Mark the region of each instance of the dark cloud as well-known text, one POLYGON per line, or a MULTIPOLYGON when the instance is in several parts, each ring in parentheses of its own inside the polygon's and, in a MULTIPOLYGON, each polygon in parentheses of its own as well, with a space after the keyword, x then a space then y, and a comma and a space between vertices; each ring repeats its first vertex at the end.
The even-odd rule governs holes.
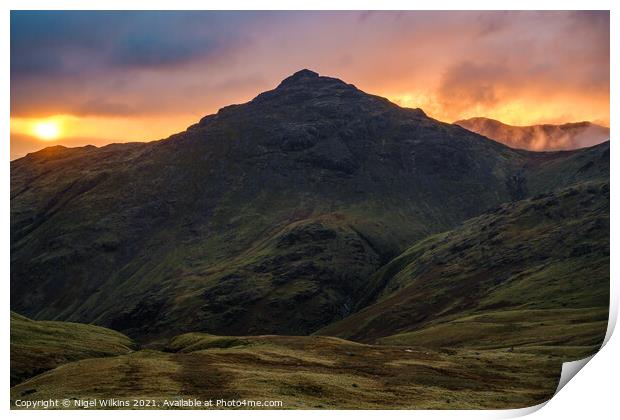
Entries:
POLYGON ((112 51, 110 59, 110 64, 121 67, 144 67, 149 68, 167 66, 173 66, 189 62, 199 57, 207 56, 217 49, 213 42, 206 40, 201 43, 193 43, 176 40, 170 37, 164 38, 153 37, 149 34, 135 33, 126 37, 120 45, 112 51))
POLYGON ((141 94, 161 96, 161 89, 173 89, 177 82, 169 78, 165 87, 158 80, 147 87, 144 82, 153 72, 174 70, 195 63, 211 68, 231 52, 248 43, 248 39, 236 29, 256 17, 253 13, 205 12, 91 12, 69 11, 12 11, 11 16, 11 115, 32 116, 47 112, 86 115, 99 111, 104 115, 132 112, 140 105, 144 108, 141 112, 147 112, 152 101, 144 98, 136 100, 141 94), (105 102, 92 97, 110 96, 105 102))
POLYGON ((609 12, 516 11, 508 12, 404 12, 296 12, 122 11, 118 12, 12 11, 11 16, 11 117, 38 117, 57 114, 88 115, 204 115, 230 103, 246 101, 300 68, 311 68, 323 74, 338 76, 368 91, 394 98, 407 97, 428 102, 407 104, 426 107, 434 117, 451 121, 471 115, 459 115, 473 107, 488 113, 518 98, 522 103, 547 105, 547 109, 537 115, 570 118, 588 111, 588 118, 608 120, 609 82, 609 12))
POLYGON ((206 58, 234 45, 239 39, 234 29, 251 17, 251 13, 232 14, 225 12, 146 12, 129 11, 125 12, 45 11, 12 11, 11 16, 11 76, 18 79, 27 76, 71 75, 76 70, 84 72, 95 72, 106 69, 122 69, 126 67, 151 67, 176 65, 206 58))
POLYGON ((108 12, 101 12, 97 15, 93 12, 61 11, 11 11, 11 80, 19 80, 26 77, 50 77, 64 74, 71 75, 71 66, 77 66, 82 70, 93 66, 101 61, 100 54, 109 48, 110 40, 105 37, 115 28, 111 28, 103 22, 115 22, 113 26, 122 26, 128 21, 129 16, 118 15, 118 20, 114 20, 114 15, 108 12), (79 56, 83 57, 78 63, 72 62, 72 56, 79 56))

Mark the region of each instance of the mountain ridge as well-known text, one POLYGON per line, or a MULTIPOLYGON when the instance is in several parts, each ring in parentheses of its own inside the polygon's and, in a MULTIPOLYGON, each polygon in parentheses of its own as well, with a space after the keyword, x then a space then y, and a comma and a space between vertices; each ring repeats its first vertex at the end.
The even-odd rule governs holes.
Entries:
POLYGON ((458 125, 482 135, 500 142, 511 147, 537 151, 549 151, 570 150, 593 146, 609 139, 610 132, 609 128, 587 121, 558 124, 541 124, 525 126, 510 125, 494 119, 483 117, 474 117, 467 119, 455 121, 454 124, 458 125))

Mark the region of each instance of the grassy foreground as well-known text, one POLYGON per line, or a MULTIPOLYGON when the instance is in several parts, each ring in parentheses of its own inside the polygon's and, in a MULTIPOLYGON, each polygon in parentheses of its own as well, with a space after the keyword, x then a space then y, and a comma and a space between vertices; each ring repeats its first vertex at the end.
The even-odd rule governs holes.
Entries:
POLYGON ((90 325, 75 323, 51 321, 34 321, 11 311, 11 386, 28 378, 68 362, 88 358, 114 356, 129 353, 135 346, 131 339, 120 333, 106 328, 90 325))
POLYGON ((367 345, 330 337, 272 336, 223 337, 193 333, 175 337, 164 351, 144 350, 114 357, 85 359, 65 364, 11 388, 11 400, 82 399, 145 399, 155 402, 153 408, 166 408, 164 401, 195 398, 200 400, 235 399, 282 401, 282 408, 325 408, 340 409, 371 408, 461 409, 474 408, 514 408, 534 405, 552 397, 562 365, 556 357, 502 351, 434 350, 419 347, 367 345))

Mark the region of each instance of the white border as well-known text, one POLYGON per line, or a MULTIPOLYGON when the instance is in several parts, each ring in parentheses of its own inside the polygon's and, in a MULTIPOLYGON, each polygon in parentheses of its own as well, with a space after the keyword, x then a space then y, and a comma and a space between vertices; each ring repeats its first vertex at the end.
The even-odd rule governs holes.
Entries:
MULTIPOLYGON (((289 2, 281 0, 228 0, 224 2, 185 0, 166 1, 156 0, 145 2, 122 0, 92 0, 87 3, 82 0, 43 1, 39 0, 3 1, 4 11, 0 19, 0 45, 3 61, 0 70, 5 93, 1 105, 0 128, 4 138, 0 153, 0 161, 5 163, 2 169, 1 195, 3 202, 1 209, 2 229, 2 280, 4 287, 2 298, 7 315, 1 323, 4 340, 3 353, 2 378, 5 382, 5 397, 1 403, 9 411, 9 298, 10 268, 9 215, 10 173, 9 169, 10 95, 9 47, 10 21, 9 10, 64 9, 97 10, 196 10, 200 9, 221 10, 265 9, 274 10, 462 10, 466 7, 470 10, 494 10, 498 8, 510 10, 611 10, 611 102, 610 123, 612 138, 618 123, 617 107, 618 41, 618 2, 597 0, 583 1, 539 1, 529 0, 496 2, 487 0, 415 2, 403 0, 384 0, 380 2, 365 0, 323 0, 289 2)), ((393 418, 409 419, 413 417, 423 419, 451 418, 468 419, 501 418, 523 415, 536 411, 531 417, 539 419, 555 418, 580 419, 585 418, 611 418, 617 411, 617 384, 619 344, 613 337, 581 372, 578 380, 571 381, 547 404, 522 410, 490 411, 408 411, 404 410, 386 411, 252 411, 252 418, 269 420, 291 416, 300 418, 337 417, 342 418, 354 416, 364 418, 387 415, 393 418)), ((117 411, 112 413, 104 411, 56 412, 29 412, 12 410, 9 415, 18 418, 82 418, 86 417, 103 418, 112 415, 122 418, 168 418, 173 415, 194 418, 241 418, 249 413, 241 411, 228 411, 146 412, 117 411)), ((618 270, 616 241, 619 227, 614 196, 620 151, 614 145, 611 149, 611 246, 611 276, 612 294, 610 332, 615 324, 618 310, 618 291, 616 281, 618 270)))

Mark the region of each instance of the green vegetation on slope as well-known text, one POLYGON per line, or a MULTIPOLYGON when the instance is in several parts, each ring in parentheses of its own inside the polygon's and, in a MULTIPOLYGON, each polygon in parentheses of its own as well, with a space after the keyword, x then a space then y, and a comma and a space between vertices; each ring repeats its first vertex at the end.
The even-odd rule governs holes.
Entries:
POLYGON ((155 400, 158 405, 150 408, 165 408, 164 401, 196 398, 202 400, 235 399, 283 401, 282 408, 323 408, 342 409, 381 408, 385 409, 404 408, 427 409, 436 408, 515 408, 533 405, 548 399, 555 392, 561 364, 554 358, 500 351, 432 350, 414 347, 370 346, 330 337, 259 336, 225 337, 194 333, 174 338, 169 345, 170 352, 145 350, 118 357, 90 359, 69 363, 34 378, 11 389, 11 399, 43 400, 50 398, 103 399, 107 398, 155 400))
MULTIPOLYGON (((154 399, 160 409, 164 402, 181 398, 279 400, 287 408, 512 408, 530 406, 548 400, 555 390, 562 362, 586 356, 597 350, 605 333, 608 313, 609 217, 609 189, 607 183, 586 183, 502 206, 463 224, 460 228, 423 239, 377 272, 359 300, 369 305, 320 331, 321 336, 221 336, 203 333, 187 333, 171 339, 163 351, 145 350, 113 357, 96 357, 63 364, 11 388, 11 399, 84 398, 154 399), (357 343, 323 334, 351 337, 371 344, 357 343)), ((296 223, 257 243, 231 266, 213 267, 214 271, 235 281, 246 277, 253 278, 264 266, 271 282, 280 274, 268 265, 291 260, 294 264, 321 263, 323 255, 351 257, 350 245, 364 256, 376 256, 370 246, 357 245, 360 234, 335 220, 323 218, 310 222, 296 223), (318 248, 308 253, 309 246, 318 248)), ((288 301, 285 296, 271 296, 278 303, 288 301)), ((318 272, 313 268, 308 271, 310 280, 318 272)), ((234 302, 220 304, 227 310, 234 302)))
POLYGON ((51 321, 35 321, 11 312, 11 384, 14 385, 40 373, 72 361, 83 359, 119 355, 131 352, 134 347, 132 340, 120 333, 106 328, 90 325, 75 323, 51 321))
POLYGON ((608 181, 610 172, 610 141, 598 145, 569 152, 544 152, 531 155, 529 160, 524 169, 525 186, 529 195, 538 195, 564 188, 568 186, 588 181, 608 181))
POLYGON ((397 345, 415 345, 433 348, 442 347, 476 349, 511 349, 516 352, 554 355, 567 361, 580 359, 596 353, 601 344, 607 327, 608 307, 596 307, 594 308, 550 310, 506 310, 494 312, 490 311, 429 325, 415 331, 384 337, 377 340, 380 344, 397 345))
POLYGON ((605 183, 585 183, 567 189, 504 205, 497 209, 465 223, 455 230, 433 236, 417 243, 380 270, 367 290, 366 302, 372 303, 350 317, 319 330, 317 334, 339 336, 360 341, 441 347, 494 348, 524 347, 537 352, 563 354, 568 358, 581 357, 592 353, 601 343, 605 335, 609 296, 609 186, 605 183))

